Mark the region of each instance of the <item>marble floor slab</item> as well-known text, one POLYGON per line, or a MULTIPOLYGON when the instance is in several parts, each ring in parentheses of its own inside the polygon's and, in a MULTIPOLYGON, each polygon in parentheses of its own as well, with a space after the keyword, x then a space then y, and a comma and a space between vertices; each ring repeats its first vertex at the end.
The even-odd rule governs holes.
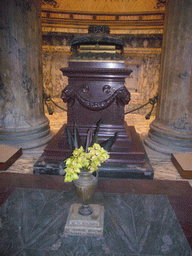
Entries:
MULTIPOLYGON (((162 154, 150 149, 145 145, 144 146, 146 151, 149 158, 151 164, 154 170, 154 180, 187 180, 192 187, 192 179, 183 179, 171 161, 170 157, 166 155, 162 154)), ((24 151, 22 156, 11 166, 10 166, 6 172, 24 173, 29 174, 33 174, 33 166, 39 158, 43 152, 44 146, 42 147, 26 151, 24 151)), ((154 120, 154 115, 148 120, 146 120, 144 115, 136 114, 129 114, 125 116, 125 120, 129 126, 135 126, 136 131, 140 134, 141 138, 144 139, 148 132, 150 123, 154 120)), ((53 115, 46 114, 50 122, 50 128, 52 132, 56 134, 63 124, 67 122, 67 116, 66 112, 54 112, 53 115)))
POLYGON ((113 256, 117 255, 158 256, 162 255, 175 256, 191 256, 192 252, 166 195, 143 195, 103 193, 96 193, 93 201, 103 205, 105 210, 104 221, 104 236, 100 238, 92 237, 72 237, 64 234, 64 229, 70 205, 78 200, 74 192, 57 191, 40 189, 15 189, 9 197, 0 208, 0 255, 7 255, 11 256, 16 255, 47 255, 108 255, 113 256))

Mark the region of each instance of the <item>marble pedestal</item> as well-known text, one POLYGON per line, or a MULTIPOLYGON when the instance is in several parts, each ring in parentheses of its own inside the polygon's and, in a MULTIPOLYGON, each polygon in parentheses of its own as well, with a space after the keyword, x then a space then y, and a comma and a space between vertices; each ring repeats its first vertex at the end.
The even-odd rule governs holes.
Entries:
POLYGON ((76 204, 76 203, 71 205, 65 227, 65 233, 66 235, 85 236, 103 236, 104 218, 104 206, 103 206, 96 204, 91 204, 90 206, 92 207, 93 211, 92 215, 86 216, 80 215, 78 212, 79 208, 82 204, 76 204))

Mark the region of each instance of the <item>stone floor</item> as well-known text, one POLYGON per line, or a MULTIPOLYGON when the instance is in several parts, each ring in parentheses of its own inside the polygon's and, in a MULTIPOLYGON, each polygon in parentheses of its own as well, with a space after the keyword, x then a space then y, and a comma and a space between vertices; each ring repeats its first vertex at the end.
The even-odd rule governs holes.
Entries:
MULTIPOLYGON (((178 210, 174 209, 173 196, 157 195, 154 194, 146 195, 131 193, 115 193, 97 192, 94 197, 92 204, 98 203, 104 206, 105 211, 103 237, 85 236, 86 237, 76 236, 72 236, 65 234, 64 229, 70 206, 74 203, 78 202, 78 198, 73 191, 60 191, 25 188, 16 188, 9 196, 5 203, 0 208, 0 218, 1 222, 0 231, 0 255, 7 255, 11 256, 20 255, 52 256, 67 255, 75 256, 80 255, 84 256, 89 255, 96 256, 100 255, 123 256, 158 256, 162 255, 173 256, 191 256, 192 252, 190 247, 191 239, 187 235, 186 229, 182 229, 182 223, 177 216, 178 210)), ((116 182, 116 188, 121 186, 116 182)))
MULTIPOLYGON (((145 146, 145 148, 151 164, 154 170, 154 180, 187 180, 182 178, 175 167, 172 163, 169 156, 156 152, 152 150, 145 146)), ((24 151, 21 157, 10 167, 5 171, 7 172, 22 173, 33 174, 33 166, 43 152, 44 146, 42 147, 26 151, 24 151)), ((154 117, 152 116, 150 120, 146 120, 144 115, 136 114, 129 114, 125 116, 126 123, 131 126, 135 126, 136 130, 140 135, 142 139, 147 135, 149 128, 150 123, 153 121, 154 117)), ((67 121, 67 117, 66 112, 54 112, 53 115, 46 114, 50 122, 50 126, 52 133, 56 134, 59 129, 67 121)), ((189 179, 188 181, 192 187, 192 180, 189 179)))

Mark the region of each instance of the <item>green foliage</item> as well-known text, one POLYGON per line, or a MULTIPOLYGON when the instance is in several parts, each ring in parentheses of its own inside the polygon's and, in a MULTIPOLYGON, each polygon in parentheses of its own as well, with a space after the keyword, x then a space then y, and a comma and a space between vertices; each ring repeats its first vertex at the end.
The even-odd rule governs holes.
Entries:
MULTIPOLYGON (((66 127, 66 129, 68 140, 69 147, 72 152, 75 148, 79 148, 82 146, 84 147, 80 136, 78 130, 77 126, 75 123, 74 130, 74 137, 68 127, 66 127)), ((89 147, 93 145, 94 143, 98 143, 98 135, 100 126, 102 122, 102 119, 101 119, 96 123, 96 127, 94 131, 92 127, 90 127, 87 133, 87 135, 85 145, 85 152, 87 152, 88 148, 89 147)), ((114 135, 105 141, 101 143, 99 143, 103 148, 109 152, 111 149, 113 144, 114 144, 118 137, 118 133, 117 131, 114 135)))
POLYGON ((79 178, 78 174, 82 171, 86 171, 91 173, 97 170, 100 165, 110 157, 107 151, 110 151, 112 146, 117 139, 118 135, 117 131, 112 137, 107 140, 101 143, 101 146, 98 142, 98 135, 99 129, 102 121, 101 119, 96 123, 96 127, 93 133, 93 127, 91 127, 88 129, 85 145, 85 149, 83 148, 82 141, 80 136, 76 124, 74 127, 74 137, 67 126, 66 129, 67 134, 68 138, 69 149, 73 152, 72 156, 65 160, 65 167, 66 165, 65 172, 66 172, 64 180, 66 182, 70 182, 74 180, 79 178))

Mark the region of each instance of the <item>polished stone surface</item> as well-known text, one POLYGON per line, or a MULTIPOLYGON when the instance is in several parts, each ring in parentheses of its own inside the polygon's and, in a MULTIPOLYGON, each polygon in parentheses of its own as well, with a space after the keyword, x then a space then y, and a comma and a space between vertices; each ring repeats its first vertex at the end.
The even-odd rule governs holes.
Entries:
POLYGON ((101 238, 89 237, 67 236, 63 233, 70 205, 78 200, 74 192, 54 191, 50 190, 32 189, 16 189, 3 204, 1 208, 1 228, 0 249, 1 255, 102 255, 175 255, 192 255, 190 247, 184 235, 173 210, 166 195, 145 195, 96 193, 93 201, 104 205, 105 210, 104 227, 104 236, 101 238))
MULTIPOLYGON (((99 178, 97 192, 104 193, 118 193, 123 194, 128 193, 132 195, 162 195, 167 196, 172 207, 176 215, 182 229, 192 249, 192 246, 192 202, 192 189, 187 181, 152 180, 125 179, 99 178)), ((25 174, 9 172, 0 172, 0 206, 7 200, 14 190, 16 188, 24 188, 41 189, 61 191, 71 192, 75 189, 72 183, 65 183, 62 176, 46 175, 41 175, 25 174)))
POLYGON ((103 236, 104 220, 104 206, 99 204, 92 204, 92 203, 86 206, 86 210, 87 209, 91 210, 89 215, 83 215, 79 213, 79 209, 82 207, 82 203, 75 203, 70 206, 67 219, 65 226, 64 232, 66 235, 85 236, 90 236, 94 237, 99 236, 103 236))

